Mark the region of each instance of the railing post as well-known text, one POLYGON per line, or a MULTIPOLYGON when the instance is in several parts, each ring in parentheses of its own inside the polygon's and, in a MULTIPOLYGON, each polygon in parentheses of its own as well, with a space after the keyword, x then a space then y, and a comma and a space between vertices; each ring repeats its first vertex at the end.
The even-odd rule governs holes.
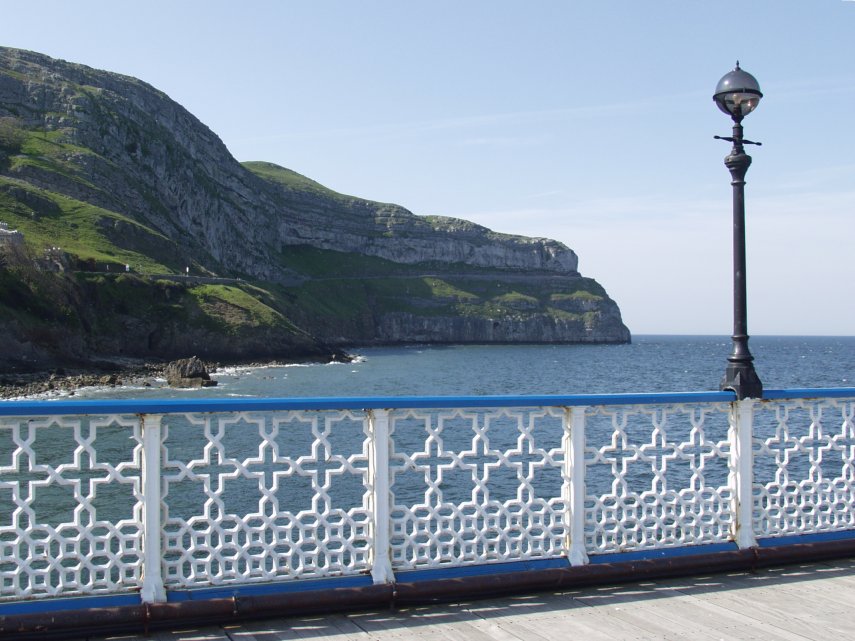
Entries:
POLYGON ((144 603, 166 602, 166 595, 162 577, 161 510, 161 427, 162 415, 141 415, 141 426, 143 442, 143 452, 141 476, 143 497, 143 582, 141 590, 141 598, 144 603))
POLYGON ((586 407, 565 408, 564 430, 565 478, 563 491, 568 517, 569 526, 565 545, 570 563, 574 566, 585 565, 588 561, 585 544, 585 423, 586 407))
POLYGON ((741 550, 756 546, 753 523, 753 419, 755 399, 746 399, 732 403, 731 408, 728 439, 730 443, 729 483, 733 496, 732 508, 733 520, 731 528, 731 536, 741 550))
POLYGON ((394 579, 390 556, 390 469, 389 465, 390 453, 389 410, 368 410, 370 440, 369 460, 370 505, 372 516, 371 574, 374 584, 393 583, 394 579))

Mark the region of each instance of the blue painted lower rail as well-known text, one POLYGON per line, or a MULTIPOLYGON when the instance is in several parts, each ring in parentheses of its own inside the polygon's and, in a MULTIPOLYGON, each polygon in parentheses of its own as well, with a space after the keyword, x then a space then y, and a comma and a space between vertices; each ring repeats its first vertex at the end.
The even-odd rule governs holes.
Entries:
POLYGON ((375 585, 369 577, 345 577, 274 584, 171 592, 164 603, 144 604, 137 594, 45 600, 0 605, 0 635, 5 639, 37 639, 76 637, 82 634, 119 634, 169 628, 176 626, 227 624, 257 618, 337 612, 485 598, 543 590, 567 589, 689 575, 733 571, 855 556, 855 530, 824 536, 787 537, 787 542, 766 540, 757 548, 742 551, 730 544, 669 549, 642 556, 634 553, 604 555, 585 566, 571 566, 566 558, 546 559, 533 562, 512 562, 462 568, 444 568, 400 573, 395 584, 375 585))
POLYGON ((763 399, 736 400, 731 392, 567 396, 17 402, 0 402, 0 578, 0 634, 20 637, 113 631, 422 602, 583 585, 855 555, 855 389, 766 391, 763 399))

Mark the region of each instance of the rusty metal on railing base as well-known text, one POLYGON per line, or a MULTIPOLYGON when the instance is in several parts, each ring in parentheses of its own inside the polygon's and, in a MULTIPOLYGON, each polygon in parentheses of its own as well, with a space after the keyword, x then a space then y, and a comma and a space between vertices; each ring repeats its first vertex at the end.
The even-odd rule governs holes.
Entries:
POLYGON ((398 583, 288 592, 137 605, 0 616, 0 635, 4 640, 51 639, 150 631, 195 625, 212 626, 256 619, 371 610, 439 603, 474 601, 486 598, 543 591, 551 591, 673 577, 714 574, 851 557, 855 557, 855 539, 756 547, 739 550, 594 564, 435 579, 402 581, 398 583))

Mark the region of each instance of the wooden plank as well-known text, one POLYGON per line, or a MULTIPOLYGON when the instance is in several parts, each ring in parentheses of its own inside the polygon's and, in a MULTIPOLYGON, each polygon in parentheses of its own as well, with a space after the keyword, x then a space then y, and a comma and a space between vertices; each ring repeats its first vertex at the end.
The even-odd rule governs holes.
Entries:
POLYGON ((502 622, 501 627, 524 641, 534 641, 564 639, 577 639, 581 641, 611 641, 628 638, 621 633, 595 623, 591 624, 587 617, 569 617, 558 625, 553 621, 546 621, 515 619, 502 622))
POLYGON ((674 586, 679 591, 697 598, 696 607, 716 606, 731 613, 754 629, 759 625, 770 634, 775 634, 779 638, 803 638, 822 639, 828 637, 818 631, 835 626, 830 612, 815 612, 798 598, 772 586, 764 584, 751 584, 748 578, 742 583, 727 580, 722 586, 714 587, 707 585, 701 586, 688 584, 674 586))
POLYGON ((312 639, 318 641, 342 641, 346 639, 360 640, 364 641, 369 638, 367 633, 345 616, 337 614, 325 616, 283 618, 251 622, 237 626, 229 626, 226 630, 231 641, 288 641, 300 639, 312 639))
POLYGON ((800 599, 804 606, 809 606, 821 610, 827 607, 851 607, 855 601, 855 582, 848 584, 835 578, 828 577, 820 580, 816 579, 807 581, 789 582, 783 582, 769 587, 800 599))
POLYGON ((823 579, 830 577, 844 584, 851 585, 855 585, 855 559, 840 559, 825 562, 817 565, 816 574, 823 579))
MULTIPOLYGON (((784 595, 797 596, 807 604, 823 605, 823 602, 833 602, 838 601, 842 604, 851 603, 855 593, 855 583, 842 582, 843 576, 830 574, 823 575, 807 572, 802 567, 788 571, 784 570, 743 577, 723 577, 720 584, 724 589, 749 589, 772 590, 780 592, 784 595)), ((680 584, 686 585, 685 578, 680 584)))
POLYGON ((833 581, 838 582, 842 585, 848 584, 855 587, 855 566, 832 567, 825 564, 810 564, 766 569, 759 573, 758 580, 770 584, 785 586, 799 585, 808 588, 820 588, 825 585, 829 585, 833 581))
MULTIPOLYGON (((467 610, 483 619, 484 625, 490 625, 494 635, 496 627, 516 639, 536 641, 572 637, 583 639, 645 638, 641 630, 623 621, 611 619, 600 620, 599 615, 586 612, 589 608, 578 601, 562 593, 548 593, 522 597, 507 597, 483 603, 466 604, 467 610)), ((470 621, 469 626, 480 628, 479 624, 470 621)))
POLYGON ((447 614, 438 610, 426 609, 420 610, 405 610, 380 614, 358 614, 350 615, 350 619, 372 639, 416 638, 421 640, 430 639, 445 639, 442 628, 454 620, 447 614))
POLYGON ((261 623, 254 622, 234 627, 230 626, 228 630, 230 641, 292 641, 300 638, 290 627, 290 622, 283 619, 277 619, 261 623))
MULTIPOLYGON (((626 605, 611 604, 607 606, 602 605, 592 608, 594 613, 589 618, 597 621, 598 627, 608 626, 614 628, 619 621, 628 625, 629 629, 640 634, 642 638, 653 638, 667 640, 674 640, 686 638, 670 621, 665 620, 635 603, 625 604, 626 605)), ((622 633, 619 628, 616 633, 622 633)))
MULTIPOLYGON (((146 638, 155 641, 229 641, 229 638, 220 626, 207 626, 203 628, 190 628, 178 629, 170 631, 161 631, 153 632, 146 638)), ((122 637, 113 637, 118 641, 122 637)))
POLYGON ((461 606, 435 606, 420 608, 410 608, 383 616, 369 616, 351 615, 354 621, 373 638, 398 638, 437 639, 494 641, 498 640, 511 641, 519 638, 508 634, 497 626, 484 625, 484 620, 461 606))
MULTIPOLYGON (((581 602, 577 597, 587 592, 576 590, 572 594, 556 593, 541 595, 538 600, 521 603, 517 602, 509 608, 472 608, 472 611, 517 634, 528 630, 552 640, 556 637, 557 631, 561 631, 560 637, 569 637, 568 630, 573 630, 577 638, 635 638, 643 632, 636 626, 620 619, 606 616, 581 602)), ((498 605, 502 605, 508 600, 501 600, 498 605)), ((496 606, 495 601, 489 605, 496 606)))
POLYGON ((499 622, 494 619, 485 619, 475 616, 470 623, 471 626, 487 634, 492 639, 496 641, 551 641, 555 635, 543 636, 534 632, 527 628, 520 633, 514 631, 512 626, 506 626, 504 622, 499 622))
POLYGON ((612 608, 585 607, 580 609, 571 611, 566 619, 561 620, 558 629, 562 629, 570 621, 584 629, 606 635, 613 639, 651 639, 653 635, 629 621, 625 617, 615 616, 619 613, 612 608))
POLYGON ((698 626, 708 630, 716 631, 727 638, 752 639, 772 639, 803 640, 805 636, 780 625, 777 619, 766 616, 759 616, 749 597, 739 594, 739 590, 731 590, 730 594, 737 606, 726 600, 710 598, 710 593, 697 594, 685 593, 673 586, 662 589, 671 593, 669 605, 679 617, 688 620, 690 626, 698 626))
POLYGON ((554 617, 561 617, 562 613, 569 609, 585 607, 581 602, 574 600, 573 595, 582 594, 579 590, 571 592, 561 592, 541 593, 530 595, 497 598, 487 601, 467 604, 467 608, 472 612, 484 618, 493 617, 500 617, 504 618, 529 614, 537 614, 543 616, 548 612, 555 612, 554 617))
POLYGON ((619 607, 642 619, 639 625, 646 630, 659 633, 655 628, 666 627, 667 631, 662 638, 681 638, 706 639, 718 641, 722 638, 720 632, 721 618, 708 613, 699 617, 695 609, 680 603, 675 593, 670 593, 654 585, 646 585, 642 588, 635 586, 621 588, 608 595, 599 594, 595 597, 580 597, 581 601, 588 603, 594 607, 619 607))

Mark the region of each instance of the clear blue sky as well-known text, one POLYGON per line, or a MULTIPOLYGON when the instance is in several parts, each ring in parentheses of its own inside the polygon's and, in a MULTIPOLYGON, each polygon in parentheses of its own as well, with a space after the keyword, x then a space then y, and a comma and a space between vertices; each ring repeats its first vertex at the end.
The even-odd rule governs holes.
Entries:
POLYGON ((498 231, 559 239, 579 253, 581 273, 600 280, 620 306, 633 333, 731 333, 731 179, 722 161, 730 146, 712 135, 730 135, 730 122, 710 100, 717 81, 739 61, 757 78, 766 97, 744 123, 747 137, 765 144, 749 150, 755 160, 747 176, 749 327, 752 334, 855 334, 855 2, 846 0, 649 0, 524 2, 490 1, 162 1, 4 1, 0 1, 0 43, 137 77, 168 93, 219 135, 238 160, 266 160, 294 169, 340 192, 401 204, 418 214, 440 214, 470 219, 498 231))

